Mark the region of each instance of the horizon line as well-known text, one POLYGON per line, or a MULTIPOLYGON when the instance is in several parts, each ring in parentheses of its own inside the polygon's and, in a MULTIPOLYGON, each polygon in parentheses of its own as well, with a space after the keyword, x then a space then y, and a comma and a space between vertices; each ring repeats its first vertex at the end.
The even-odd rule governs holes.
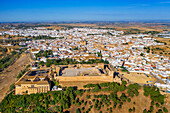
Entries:
POLYGON ((144 20, 100 20, 102 21, 98 20, 85 20, 75 21, 77 20, 73 21, 75 20, 71 21, 11 21, 1 22, 0 20, 0 23, 81 23, 92 22, 96 23, 97 22, 152 22, 150 23, 155 22, 156 23, 161 22, 166 23, 164 22, 169 23, 170 23, 170 19, 157 19, 149 20, 151 19, 146 19, 144 20))

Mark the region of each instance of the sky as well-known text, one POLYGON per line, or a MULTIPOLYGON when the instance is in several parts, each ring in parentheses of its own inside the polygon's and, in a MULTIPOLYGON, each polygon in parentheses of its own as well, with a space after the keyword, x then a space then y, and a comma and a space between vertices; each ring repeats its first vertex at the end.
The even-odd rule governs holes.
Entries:
POLYGON ((71 21, 126 21, 147 20, 170 20, 170 0, 117 0, 0 0, 0 22, 50 22, 71 21))

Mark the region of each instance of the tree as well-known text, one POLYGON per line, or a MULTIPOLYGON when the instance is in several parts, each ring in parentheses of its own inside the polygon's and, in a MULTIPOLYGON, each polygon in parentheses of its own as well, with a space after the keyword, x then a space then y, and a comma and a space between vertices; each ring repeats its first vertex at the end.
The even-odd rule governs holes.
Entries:
POLYGON ((113 108, 116 108, 117 104, 115 101, 114 104, 113 108))
POLYGON ((82 107, 81 110, 84 110, 85 108, 86 107, 82 107))
POLYGON ((25 67, 28 68, 31 66, 31 65, 30 64, 25 67))
POLYGON ((97 84, 96 83, 94 87, 96 88, 92 89, 92 92, 99 92, 101 88, 99 88, 101 87, 97 84))
POLYGON ((168 112, 167 108, 163 107, 163 111, 167 113, 168 112))
POLYGON ((149 92, 144 92, 145 97, 146 96, 149 96, 149 92))
POLYGON ((135 89, 134 92, 137 97, 139 94, 138 90, 135 89))
POLYGON ((90 95, 88 95, 87 94, 86 99, 89 99, 90 97, 90 95))
POLYGON ((87 105, 87 101, 83 104, 86 105, 87 105))
POLYGON ((59 106, 56 106, 55 109, 58 113, 60 110, 59 111, 59 106))
POLYGON ((55 86, 59 86, 59 81, 56 81, 55 84, 55 86))
POLYGON ((122 96, 121 94, 120 99, 124 102, 126 102, 126 98, 127 98, 125 94, 126 93, 122 93, 122 96))
POLYGON ((151 104, 152 106, 155 105, 154 101, 152 101, 151 104))
POLYGON ((120 109, 122 106, 123 105, 119 105, 118 108, 120 109))
POLYGON ((131 102, 131 99, 129 98, 126 100, 129 102, 131 102))
POLYGON ((130 108, 129 111, 130 112, 133 110, 130 108))
POLYGON ((156 103, 156 107, 160 107, 159 103, 156 103))
POLYGON ((147 113, 147 110, 145 109, 144 108, 143 113, 147 113))
POLYGON ((152 106, 150 106, 150 110, 153 111, 154 109, 154 107, 152 106))
POLYGON ((158 113, 162 113, 164 112, 160 109, 159 108, 158 113))
POLYGON ((81 113, 80 109, 78 109, 80 108, 76 109, 76 113, 81 113))
POLYGON ((144 56, 144 53, 141 53, 140 56, 144 56))
POLYGON ((102 55, 99 51, 98 53, 97 51, 98 57, 102 57, 102 55))
POLYGON ((126 85, 128 83, 126 81, 122 81, 122 85, 126 85))
POLYGON ((44 65, 44 61, 40 61, 39 64, 40 65, 44 66, 42 65, 44 65))
POLYGON ((122 91, 123 91, 127 88, 126 87, 125 85, 121 85, 120 87, 119 85, 119 90, 122 91))

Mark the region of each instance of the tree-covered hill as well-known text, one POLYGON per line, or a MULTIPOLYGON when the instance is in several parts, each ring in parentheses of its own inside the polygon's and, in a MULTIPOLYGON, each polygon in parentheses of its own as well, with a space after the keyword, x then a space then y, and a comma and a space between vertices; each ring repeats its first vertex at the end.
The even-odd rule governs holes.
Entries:
POLYGON ((7 96, 3 100, 0 105, 0 111, 3 113, 16 112, 45 113, 54 112, 67 113, 71 112, 76 113, 89 113, 93 112, 98 113, 103 113, 107 112, 109 113, 116 112, 121 113, 119 112, 146 113, 164 113, 168 112, 167 108, 165 108, 164 101, 165 96, 160 94, 158 87, 140 86, 137 84, 133 84, 127 85, 125 81, 123 81, 122 84, 116 83, 114 82, 110 83, 92 84, 88 84, 84 86, 85 90, 77 90, 73 87, 63 88, 65 90, 61 91, 50 91, 46 93, 35 94, 27 95, 15 95, 11 93, 7 96))

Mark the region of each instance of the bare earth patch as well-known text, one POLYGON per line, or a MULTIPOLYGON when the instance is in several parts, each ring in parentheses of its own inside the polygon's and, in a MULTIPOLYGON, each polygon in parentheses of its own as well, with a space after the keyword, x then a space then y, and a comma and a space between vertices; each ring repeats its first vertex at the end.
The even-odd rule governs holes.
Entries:
POLYGON ((26 67, 30 62, 30 58, 28 57, 31 57, 27 54, 23 53, 19 59, 12 65, 5 69, 1 75, 0 73, 0 101, 2 101, 2 100, 6 95, 8 92, 10 85, 16 82, 17 80, 17 76, 20 71, 25 69, 26 67))

